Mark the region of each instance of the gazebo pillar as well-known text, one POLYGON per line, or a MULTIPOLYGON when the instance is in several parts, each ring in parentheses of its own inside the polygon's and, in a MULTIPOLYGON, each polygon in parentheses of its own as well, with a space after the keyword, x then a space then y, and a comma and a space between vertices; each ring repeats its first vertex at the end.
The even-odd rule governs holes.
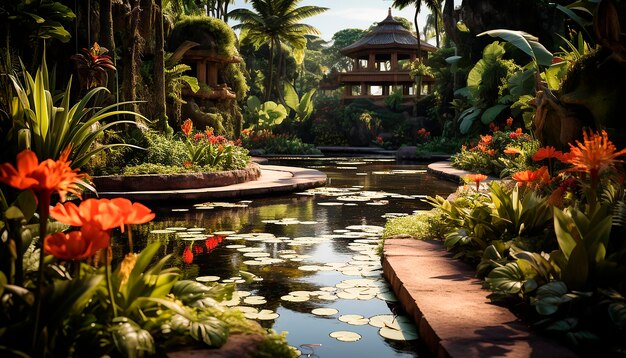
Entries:
POLYGON ((369 53, 368 68, 370 70, 375 70, 376 68, 376 57, 375 53, 371 52, 369 53))
POLYGON ((199 82, 199 83, 203 83, 206 84, 207 82, 206 69, 206 61, 205 61, 200 60, 196 62, 196 68, 197 78, 199 82))
POLYGON ((361 82, 360 84, 361 92, 360 90, 360 95, 363 96, 367 95, 368 93, 367 83, 363 82, 361 82))
POLYGON ((398 53, 396 52, 392 52, 391 55, 391 71, 397 71, 399 70, 398 65, 398 53))

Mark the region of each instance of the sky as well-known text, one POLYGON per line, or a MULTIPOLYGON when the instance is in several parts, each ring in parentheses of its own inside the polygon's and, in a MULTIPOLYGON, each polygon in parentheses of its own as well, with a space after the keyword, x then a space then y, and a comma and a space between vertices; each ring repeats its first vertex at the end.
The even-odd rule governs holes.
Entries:
MULTIPOLYGON (((330 41, 334 33, 340 30, 348 28, 354 28, 367 29, 372 23, 381 21, 387 17, 387 12, 392 3, 392 0, 302 0, 298 6, 312 5, 329 8, 325 13, 309 18, 302 22, 315 26, 321 33, 321 37, 325 40, 330 41)), ((408 7, 403 10, 392 8, 392 15, 407 18, 412 24, 414 16, 414 7, 408 7)), ((424 24, 429 11, 424 6, 418 17, 418 23, 420 27, 420 31, 424 24)), ((234 5, 230 5, 229 10, 242 7, 251 8, 250 4, 246 4, 243 0, 236 0, 234 5)), ((462 0, 455 0, 455 5, 459 6, 462 0)), ((234 25, 236 21, 229 21, 229 25, 234 25)))

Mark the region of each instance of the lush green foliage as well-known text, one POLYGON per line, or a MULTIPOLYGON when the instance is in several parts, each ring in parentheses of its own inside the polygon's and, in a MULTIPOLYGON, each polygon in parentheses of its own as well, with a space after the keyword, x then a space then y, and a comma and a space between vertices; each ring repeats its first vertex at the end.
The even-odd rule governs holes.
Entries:
POLYGON ((92 89, 76 103, 72 104, 71 98, 71 78, 62 94, 54 98, 52 93, 49 72, 44 58, 42 66, 38 69, 34 79, 28 71, 23 70, 23 82, 16 76, 10 75, 15 91, 15 96, 13 100, 11 116, 13 121, 13 126, 8 135, 7 142, 13 142, 18 152, 26 148, 31 148, 41 160, 48 158, 56 159, 64 149, 71 147, 70 158, 74 168, 83 166, 95 153, 125 144, 110 144, 102 146, 94 145, 105 130, 120 124, 135 124, 134 120, 117 120, 107 124, 101 123, 109 118, 122 115, 135 116, 146 119, 132 111, 112 110, 126 103, 118 103, 102 108, 88 106, 95 101, 99 93, 108 91, 103 86, 92 89))
POLYGON ((243 146, 251 150, 262 150, 263 154, 314 155, 319 155, 322 153, 312 145, 307 143, 302 142, 299 138, 284 134, 275 134, 268 130, 253 131, 245 130, 243 131, 241 139, 243 146))
MULTIPOLYGON (((611 354, 624 349, 622 335, 624 331, 625 263, 626 247, 622 240, 626 216, 621 165, 616 158, 626 152, 616 150, 605 134, 585 135, 585 141, 571 146, 571 152, 564 154, 551 148, 542 148, 533 155, 536 164, 548 164, 538 170, 514 173, 512 178, 519 183, 493 182, 486 187, 487 191, 480 191, 464 186, 451 199, 431 198, 430 202, 437 208, 435 232, 443 232, 444 245, 461 257, 476 264, 478 274, 485 279, 487 287, 493 291, 492 299, 526 303, 533 311, 527 312, 529 318, 535 321, 537 327, 561 336, 579 349, 589 352, 611 354)), ((430 222, 432 216, 420 221, 430 222)))
POLYGON ((131 164, 123 168, 122 173, 127 174, 166 174, 196 172, 211 172, 246 168, 250 160, 247 150, 220 136, 208 136, 203 133, 197 133, 189 138, 182 138, 178 136, 168 137, 149 131, 145 136, 147 144, 145 151, 136 151, 137 158, 131 161, 131 164))

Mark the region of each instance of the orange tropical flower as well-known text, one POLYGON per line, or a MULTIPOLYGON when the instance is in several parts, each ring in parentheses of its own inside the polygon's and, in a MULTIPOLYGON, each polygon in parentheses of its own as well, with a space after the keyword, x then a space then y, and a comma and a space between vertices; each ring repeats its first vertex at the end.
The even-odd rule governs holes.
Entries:
POLYGON ((58 192, 61 198, 61 201, 65 201, 67 193, 72 193, 80 197, 80 189, 78 183, 88 175, 84 174, 79 174, 77 169, 71 169, 68 158, 72 147, 68 147, 61 154, 58 160, 47 159, 40 163, 35 153, 30 150, 24 150, 17 155, 16 167, 9 163, 0 164, 0 181, 15 188, 22 190, 29 189, 36 193, 39 199, 45 196, 48 196, 54 192, 58 192))
POLYGON ((571 157, 566 158, 565 162, 573 166, 568 171, 585 173, 589 173, 593 182, 596 183, 600 173, 608 169, 613 168, 616 163, 621 163, 624 161, 616 159, 626 153, 626 148, 618 151, 615 146, 608 138, 607 132, 603 130, 601 133, 583 132, 583 144, 576 140, 576 145, 570 144, 570 153, 571 157))
POLYGON ((480 186, 480 182, 485 180, 489 177, 487 175, 481 174, 469 174, 465 176, 464 175, 465 180, 469 182, 475 182, 476 184, 476 191, 478 191, 480 186))
POLYGON ((560 151, 556 150, 555 147, 551 146, 545 146, 547 147, 539 148, 535 154, 533 154, 532 159, 535 161, 540 161, 545 159, 554 158, 560 160, 560 159, 563 155, 564 154, 560 151))
POLYGON ((513 119, 514 118, 510 117, 508 119, 507 117, 506 124, 509 127, 511 127, 513 123, 513 119))
POLYGON ((506 154, 511 154, 516 155, 514 154, 519 154, 521 153, 520 149, 512 147, 509 147, 507 148, 502 151, 506 154))
MULTIPOLYGON (((212 128, 208 127, 204 132, 207 137, 210 137, 214 135, 214 130, 212 128)), ((244 135, 246 130, 245 129, 241 132, 244 132, 244 135)))
POLYGON ((86 234, 81 231, 74 231, 67 233, 60 232, 47 236, 44 240, 44 251, 62 260, 79 260, 87 258, 93 255, 98 251, 109 246, 109 237, 108 233, 103 232, 99 235, 86 234))
POLYGON ((485 145, 487 145, 491 144, 492 140, 493 137, 490 135, 482 135, 480 136, 481 140, 481 143, 485 145))
POLYGON ((517 181, 517 185, 520 186, 523 184, 527 184, 534 183, 538 181, 545 182, 549 182, 550 178, 547 167, 544 166, 535 171, 528 170, 516 173, 512 175, 512 178, 517 181))
POLYGON ((120 210, 117 206, 112 204, 110 200, 106 199, 87 199, 78 206, 70 202, 62 204, 58 204, 50 210, 50 216, 60 222, 73 226, 81 226, 90 231, 107 231, 124 224, 124 217, 121 215, 120 210))
POLYGON ((124 198, 115 198, 111 200, 111 204, 117 206, 119 213, 122 217, 123 223, 128 225, 135 224, 141 224, 146 223, 154 219, 155 215, 151 210, 142 204, 138 203, 133 203, 129 200, 124 198))
POLYGON ((192 119, 186 119, 181 127, 182 130, 185 135, 185 136, 189 137, 193 129, 193 122, 190 120, 192 119))

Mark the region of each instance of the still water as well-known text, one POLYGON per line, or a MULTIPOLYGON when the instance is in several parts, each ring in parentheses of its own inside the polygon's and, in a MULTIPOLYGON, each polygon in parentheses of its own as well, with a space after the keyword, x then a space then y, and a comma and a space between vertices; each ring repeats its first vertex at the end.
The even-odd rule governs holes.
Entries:
POLYGON ((313 345, 313 357, 415 357, 420 351, 418 342, 384 338, 381 326, 390 334, 412 338, 414 328, 401 319, 403 314, 384 280, 377 249, 382 228, 389 217, 411 214, 416 210, 429 209, 429 205, 420 200, 426 196, 446 195, 455 190, 456 184, 430 176, 422 165, 397 165, 394 160, 358 158, 320 158, 307 160, 284 160, 270 164, 315 168, 328 174, 328 186, 302 193, 245 200, 231 203, 181 204, 175 206, 156 208, 157 218, 134 235, 144 242, 163 241, 163 254, 172 253, 176 265, 182 268, 185 278, 224 282, 236 282, 237 296, 227 304, 239 307, 263 326, 280 332, 287 331, 289 343, 303 352, 304 356, 312 350, 306 345, 313 345), (256 276, 252 281, 246 271, 256 276))

